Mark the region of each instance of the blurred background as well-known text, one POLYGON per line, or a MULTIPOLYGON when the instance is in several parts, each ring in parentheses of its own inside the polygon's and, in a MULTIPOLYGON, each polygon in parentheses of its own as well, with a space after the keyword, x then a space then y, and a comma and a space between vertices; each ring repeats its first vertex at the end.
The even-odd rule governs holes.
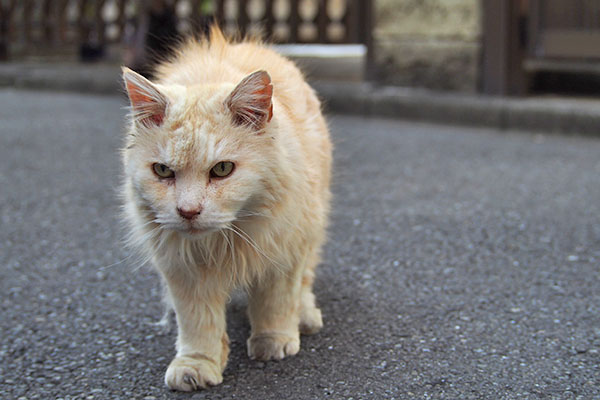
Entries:
POLYGON ((0 197, 0 399, 416 399, 600 399, 600 99, 600 0, 0 0, 0 197), (250 361, 245 350, 249 331, 244 296, 235 296, 227 308, 231 351, 222 386, 190 396, 169 392, 163 384, 164 371, 173 355, 176 332, 159 329, 162 290, 156 277, 124 246, 118 194, 122 173, 120 157, 127 105, 119 66, 124 64, 149 76, 153 66, 181 36, 205 32, 214 20, 230 35, 259 34, 301 65, 321 99, 335 146, 331 228, 314 289, 326 322, 320 334, 303 338, 300 355, 279 364, 250 361))
POLYGON ((0 8, 0 59, 4 62, 82 62, 121 63, 146 72, 157 56, 165 55, 176 37, 204 31, 212 21, 218 22, 228 34, 259 34, 271 42, 283 44, 279 51, 299 60, 313 78, 353 81, 368 80, 377 83, 471 93, 518 95, 545 92, 596 94, 600 79, 600 2, 586 0, 287 0, 2 0, 0 8))

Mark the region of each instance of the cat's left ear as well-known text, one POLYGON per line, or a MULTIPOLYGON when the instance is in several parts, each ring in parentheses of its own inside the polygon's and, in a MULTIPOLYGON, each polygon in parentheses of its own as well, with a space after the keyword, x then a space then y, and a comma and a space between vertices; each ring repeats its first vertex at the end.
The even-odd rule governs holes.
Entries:
POLYGON ((273 86, 269 75, 264 69, 251 74, 242 80, 227 98, 225 102, 226 107, 233 113, 233 121, 238 125, 248 125, 260 130, 270 121, 273 115, 273 107, 272 102, 273 86))
POLYGON ((130 101, 132 109, 132 114, 134 119, 146 126, 161 126, 165 115, 167 104, 167 99, 152 82, 128 68, 122 67, 123 78, 130 101))

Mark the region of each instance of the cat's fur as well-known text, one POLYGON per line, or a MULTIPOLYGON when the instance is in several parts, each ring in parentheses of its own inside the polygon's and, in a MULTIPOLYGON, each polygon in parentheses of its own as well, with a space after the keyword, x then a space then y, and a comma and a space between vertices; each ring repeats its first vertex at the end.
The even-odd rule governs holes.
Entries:
POLYGON ((248 313, 251 325, 251 335, 247 343, 249 356, 261 360, 277 359, 296 354, 300 347, 300 334, 316 333, 322 326, 321 312, 316 306, 312 289, 314 272, 325 236, 330 197, 331 142, 318 99, 294 64, 256 41, 230 42, 214 27, 209 40, 191 41, 181 47, 174 57, 157 68, 156 81, 152 83, 131 70, 123 68, 123 76, 131 103, 130 126, 123 152, 125 212, 131 231, 131 241, 150 258, 166 283, 168 299, 175 311, 178 326, 177 353, 166 372, 165 381, 170 388, 187 391, 221 383, 229 351, 225 322, 225 306, 232 288, 245 287, 249 295, 248 313), (220 161, 234 162, 235 168, 229 177, 220 179, 212 178, 209 171, 220 161), (153 171, 154 163, 164 164, 175 172, 174 179, 160 179, 153 171), (200 213, 191 220, 183 217, 182 211, 200 213))

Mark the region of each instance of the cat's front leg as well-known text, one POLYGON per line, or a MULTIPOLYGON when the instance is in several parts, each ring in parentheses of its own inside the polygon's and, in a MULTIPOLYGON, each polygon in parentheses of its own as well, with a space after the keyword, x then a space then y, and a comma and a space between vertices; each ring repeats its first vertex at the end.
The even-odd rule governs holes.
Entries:
POLYGON ((186 274, 172 271, 164 274, 175 311, 178 327, 177 354, 168 367, 165 377, 165 381, 168 387, 174 390, 191 391, 222 383, 222 372, 225 367, 229 351, 229 345, 226 331, 225 306, 227 293, 225 289, 220 287, 217 280, 207 279, 199 280, 191 278, 186 274))
POLYGON ((300 348, 300 337, 299 333, 301 274, 300 269, 285 271, 281 271, 277 268, 253 285, 249 291, 249 300, 248 313, 251 324, 252 332, 247 344, 249 356, 254 359, 265 360, 278 359, 297 354, 300 348))

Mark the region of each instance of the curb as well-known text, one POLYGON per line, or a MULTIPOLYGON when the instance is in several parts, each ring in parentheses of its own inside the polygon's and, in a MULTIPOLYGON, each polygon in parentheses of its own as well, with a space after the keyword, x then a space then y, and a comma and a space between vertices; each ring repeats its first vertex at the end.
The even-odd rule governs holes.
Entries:
POLYGON ((439 92, 418 89, 395 87, 378 87, 368 83, 352 84, 344 84, 325 82, 314 82, 313 86, 324 102, 326 110, 341 113, 393 118, 417 121, 465 126, 489 127, 494 129, 592 136, 600 136, 600 101, 596 100, 552 97, 524 98, 496 97, 439 92))
MULTIPOLYGON (((586 99, 538 97, 534 98, 515 98, 460 94, 399 87, 381 87, 366 83, 313 81, 312 85, 322 99, 327 112, 377 117, 384 117, 443 124, 486 127, 504 130, 510 130, 592 136, 600 136, 600 101, 586 99)), ((119 67, 111 64, 35 64, 11 63, 0 65, 0 87, 70 91, 105 94, 123 94, 119 67)))
POLYGON ((122 85, 120 68, 112 64, 48 64, 11 63, 7 64, 0 64, 0 87, 10 87, 22 89, 35 89, 65 91, 101 94, 119 94, 124 93, 122 85))

